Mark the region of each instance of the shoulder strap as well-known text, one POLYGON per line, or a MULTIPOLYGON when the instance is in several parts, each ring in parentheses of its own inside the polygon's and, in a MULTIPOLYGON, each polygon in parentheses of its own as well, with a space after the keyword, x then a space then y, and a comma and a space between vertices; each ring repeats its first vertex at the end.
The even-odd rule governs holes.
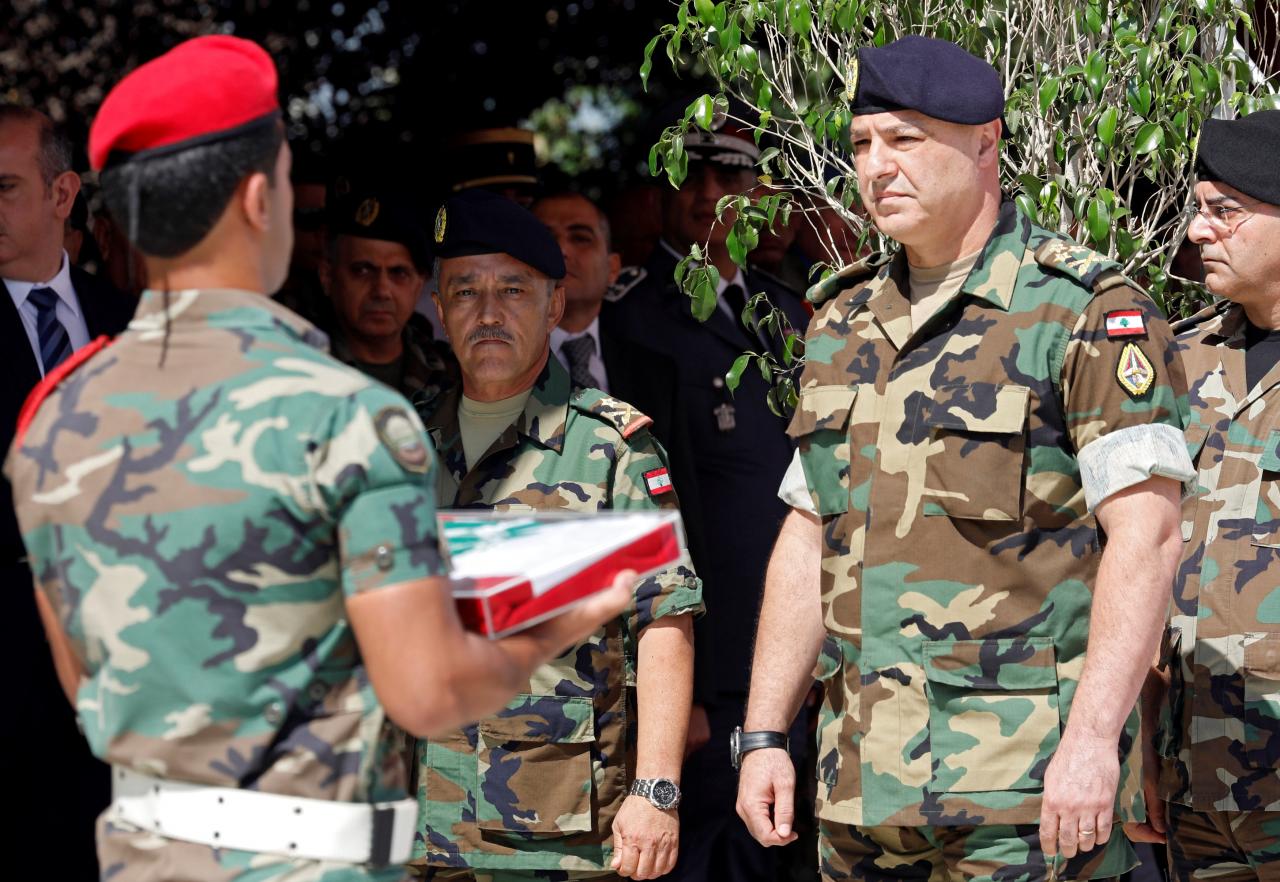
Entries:
POLYGON ((593 416, 611 425, 626 439, 652 424, 652 419, 628 403, 612 397, 597 389, 582 389, 572 397, 571 404, 575 409, 593 416))
POLYGON ((1041 266, 1069 277, 1098 293, 1117 287, 1134 284, 1124 276, 1118 263, 1102 254, 1064 238, 1054 237, 1043 242, 1035 249, 1034 258, 1041 266))

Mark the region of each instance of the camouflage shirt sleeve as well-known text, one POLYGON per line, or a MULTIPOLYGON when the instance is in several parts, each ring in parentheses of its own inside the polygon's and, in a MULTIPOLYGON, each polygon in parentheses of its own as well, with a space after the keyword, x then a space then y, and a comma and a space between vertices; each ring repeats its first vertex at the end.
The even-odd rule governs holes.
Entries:
POLYGON ((1060 374, 1067 429, 1077 455, 1086 504, 1090 511, 1114 493, 1157 475, 1185 482, 1195 476, 1182 436, 1185 421, 1185 377, 1173 346, 1170 328, 1156 305, 1146 295, 1127 284, 1115 284, 1098 293, 1079 316, 1066 343, 1060 374))
POLYGON ((388 389, 373 386, 352 397, 346 407, 334 412, 323 430, 307 445, 313 452, 311 476, 321 504, 337 527, 342 585, 347 596, 399 583, 446 574, 447 568, 440 552, 434 495, 436 459, 419 417, 404 399, 388 389))
MULTIPOLYGON (((667 469, 667 457, 660 444, 643 428, 623 440, 618 449, 612 492, 612 507, 617 510, 678 509, 678 502, 674 488, 660 486, 661 482, 653 482, 656 492, 650 492, 650 482, 645 476, 667 469)), ((635 590, 633 604, 624 614, 628 635, 635 638, 651 623, 662 617, 703 612, 701 582, 686 559, 685 563, 663 571, 643 581, 635 590)))

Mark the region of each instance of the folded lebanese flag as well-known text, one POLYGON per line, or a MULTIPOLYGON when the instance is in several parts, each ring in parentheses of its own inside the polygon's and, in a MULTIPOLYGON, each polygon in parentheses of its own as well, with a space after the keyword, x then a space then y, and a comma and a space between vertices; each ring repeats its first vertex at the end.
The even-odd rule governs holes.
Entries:
POLYGON ((631 568, 641 579, 681 562, 685 555, 680 517, 677 512, 604 512, 596 514, 476 512, 459 510, 439 512, 438 521, 450 560, 454 600, 465 627, 496 639, 546 620, 611 585, 618 572, 631 568))

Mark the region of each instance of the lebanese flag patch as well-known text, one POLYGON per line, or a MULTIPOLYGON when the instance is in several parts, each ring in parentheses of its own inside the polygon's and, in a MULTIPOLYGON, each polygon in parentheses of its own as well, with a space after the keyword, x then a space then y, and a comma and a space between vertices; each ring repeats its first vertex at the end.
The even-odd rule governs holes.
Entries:
POLYGON ((1105 327, 1108 338, 1136 336, 1145 336, 1146 332, 1144 316, 1140 310, 1136 309, 1109 311, 1105 316, 1105 327))
POLYGON ((667 468, 663 467, 643 473, 648 492, 652 496, 656 496, 667 493, 672 492, 673 488, 668 472, 667 468))

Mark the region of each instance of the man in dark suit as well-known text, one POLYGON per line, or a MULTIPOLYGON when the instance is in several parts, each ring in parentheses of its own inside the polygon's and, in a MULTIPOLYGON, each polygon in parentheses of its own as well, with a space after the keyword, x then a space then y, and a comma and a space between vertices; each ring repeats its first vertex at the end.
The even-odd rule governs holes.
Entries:
MULTIPOLYGON (((681 840, 686 844, 672 878, 688 882, 773 880, 777 857, 754 842, 732 811, 737 782, 728 757, 729 733, 742 722, 749 677, 751 645, 768 554, 786 509, 775 493, 793 453, 783 420, 766 406, 767 384, 752 367, 734 394, 724 378, 737 356, 748 350, 778 349, 778 340, 751 332, 738 320, 747 299, 762 290, 801 334, 809 319, 801 298, 769 276, 739 269, 729 257, 726 241, 729 225, 716 222, 715 207, 720 198, 750 189, 758 150, 749 133, 722 127, 718 132, 687 135, 688 175, 679 190, 664 189, 663 235, 639 277, 618 300, 606 304, 600 316, 601 331, 651 347, 676 363, 678 397, 674 419, 689 433, 692 447, 691 478, 679 486, 685 518, 701 531, 702 547, 694 550, 694 563, 704 580, 707 614, 695 627, 695 712, 690 724, 691 736, 700 722, 709 743, 691 754, 685 764, 686 797, 681 806, 681 840), (672 277, 677 264, 696 241, 720 273, 717 308, 705 323, 693 318, 690 299, 680 291, 672 277)), ((805 750, 805 737, 792 737, 794 750, 805 750)))
MULTIPOLYGON (((692 438, 680 415, 676 365, 670 356, 600 325, 601 307, 618 285, 624 286, 639 276, 635 268, 620 272, 620 257, 613 249, 609 219, 589 198, 567 191, 543 197, 535 203, 531 211, 553 232, 564 256, 567 274, 564 280, 566 299, 564 315, 551 336, 551 350, 567 369, 576 387, 595 387, 635 406, 653 420, 652 432, 667 453, 673 484, 679 493, 683 510, 697 510, 697 490, 692 478, 693 461, 692 438)), ((702 554, 702 537, 698 521, 685 517, 688 544, 695 559, 702 554)))
MULTIPOLYGON (((72 265, 63 247, 64 227, 81 184, 71 168, 71 147, 46 116, 28 108, 0 104, 0 285, 7 296, 0 299, 5 318, 0 324, 6 380, 0 387, 0 442, 6 452, 12 441, 20 408, 31 388, 76 350, 98 335, 120 333, 132 315, 133 304, 115 289, 72 265)), ((0 776, 23 801, 23 807, 6 826, 6 836, 34 854, 45 844, 56 847, 61 877, 78 880, 98 878, 93 828, 95 818, 110 800, 109 769, 91 756, 59 686, 34 601, 33 584, 14 515, 10 486, 0 477, 0 544, 6 605, 0 642, 6 655, 3 670, 20 673, 7 681, 8 698, 16 715, 4 730, 0 747, 4 768, 0 776)))

